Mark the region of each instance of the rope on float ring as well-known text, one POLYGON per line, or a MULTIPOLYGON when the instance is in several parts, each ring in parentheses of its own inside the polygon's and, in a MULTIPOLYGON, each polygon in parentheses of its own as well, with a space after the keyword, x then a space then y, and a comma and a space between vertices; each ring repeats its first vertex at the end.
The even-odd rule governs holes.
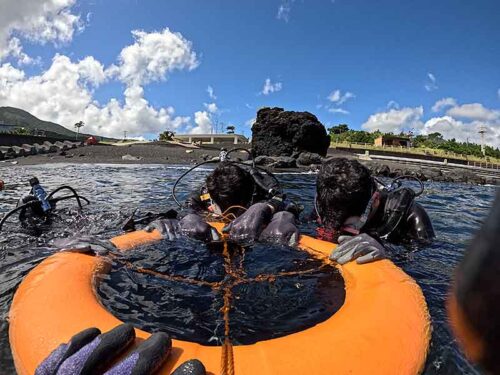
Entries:
MULTIPOLYGON (((224 323, 224 333, 225 339, 222 347, 221 370, 221 375, 234 375, 234 359, 232 345, 230 338, 229 313, 231 306, 231 298, 232 286, 230 285, 224 288, 224 297, 223 295, 224 304, 222 308, 224 323)), ((223 246, 224 266, 226 273, 236 278, 237 276, 236 272, 232 270, 232 264, 227 242, 227 236, 223 236, 223 246)))
POLYGON ((325 255, 310 248, 303 249, 311 255, 324 262, 320 267, 298 271, 279 272, 274 275, 266 274, 260 274, 252 278, 247 278, 244 271, 243 265, 245 254, 245 247, 240 247, 241 253, 241 257, 235 270, 229 250, 227 239, 227 234, 222 235, 223 246, 224 268, 227 275, 229 275, 235 280, 225 285, 221 282, 210 282, 188 278, 181 276, 170 275, 146 268, 139 267, 135 267, 131 262, 122 260, 111 254, 111 258, 126 267, 140 273, 158 277, 166 280, 204 286, 208 286, 215 290, 223 287, 223 306, 220 311, 223 313, 224 327, 224 341, 221 347, 221 375, 235 375, 233 346, 230 337, 230 320, 229 313, 231 308, 232 294, 233 287, 241 284, 266 281, 273 282, 279 277, 298 276, 312 273, 329 266, 331 263, 325 255))

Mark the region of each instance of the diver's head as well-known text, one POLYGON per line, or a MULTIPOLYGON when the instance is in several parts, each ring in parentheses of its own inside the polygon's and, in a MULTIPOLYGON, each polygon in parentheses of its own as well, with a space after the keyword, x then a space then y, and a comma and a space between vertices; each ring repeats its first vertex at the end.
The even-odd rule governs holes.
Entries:
POLYGON ((347 219, 352 216, 361 216, 366 207, 372 194, 372 188, 373 184, 371 175, 368 169, 356 160, 351 160, 344 158, 334 158, 325 162, 320 169, 317 177, 316 190, 317 188, 316 208, 323 225, 334 230, 339 230, 347 219))
POLYGON ((212 199, 220 208, 222 212, 235 205, 247 207, 251 204, 254 190, 254 182, 249 172, 238 166, 229 162, 223 162, 218 165, 210 175, 206 178, 206 185, 209 193, 212 199))

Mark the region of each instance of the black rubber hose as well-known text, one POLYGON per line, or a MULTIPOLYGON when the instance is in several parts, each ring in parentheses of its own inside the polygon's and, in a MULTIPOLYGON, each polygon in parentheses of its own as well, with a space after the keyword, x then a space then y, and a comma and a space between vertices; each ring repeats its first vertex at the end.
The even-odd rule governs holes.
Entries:
MULTIPOLYGON (((83 208, 80 199, 81 198, 78 194, 75 189, 67 185, 64 185, 57 188, 53 191, 47 196, 47 199, 50 200, 54 194, 62 190, 70 190, 74 195, 81 210, 83 208)), ((85 201, 88 202, 88 200, 85 201)))
MULTIPOLYGON (((77 196, 73 195, 69 195, 71 196, 66 196, 55 198, 50 199, 49 203, 50 202, 52 202, 56 203, 60 201, 68 200, 69 199, 76 198, 77 196)), ((78 196, 80 199, 84 201, 86 202, 84 203, 90 204, 90 201, 86 198, 82 196, 78 196)), ((80 208, 82 208, 81 205, 80 208)))
POLYGON ((419 183, 420 187, 420 190, 417 192, 415 192, 415 196, 419 196, 423 193, 424 189, 424 185, 423 183, 418 177, 410 175, 403 175, 396 178, 391 182, 393 182, 404 179, 411 180, 413 180, 419 183))
POLYGON ((176 204, 181 208, 183 208, 183 205, 178 201, 176 196, 175 194, 175 190, 179 182, 189 173, 195 169, 203 165, 217 163, 219 163, 219 160, 210 160, 202 162, 201 162, 189 169, 185 172, 177 179, 172 188, 172 196, 176 204))
MULTIPOLYGON (((281 185, 279 181, 275 175, 266 169, 258 166, 252 166, 252 168, 262 172, 271 177, 275 182, 279 190, 279 193, 282 193, 282 190, 281 185)), ((261 182, 256 179, 254 179, 255 183, 265 191, 267 191, 269 187, 263 186, 261 182)), ((248 165, 244 163, 235 161, 232 161, 232 163, 242 165, 248 167, 248 165)))
POLYGON ((13 215, 15 213, 21 210, 29 207, 35 204, 39 204, 39 202, 37 199, 36 201, 32 201, 24 204, 15 208, 7 213, 0 221, 0 232, 2 229, 3 225, 9 217, 13 215))

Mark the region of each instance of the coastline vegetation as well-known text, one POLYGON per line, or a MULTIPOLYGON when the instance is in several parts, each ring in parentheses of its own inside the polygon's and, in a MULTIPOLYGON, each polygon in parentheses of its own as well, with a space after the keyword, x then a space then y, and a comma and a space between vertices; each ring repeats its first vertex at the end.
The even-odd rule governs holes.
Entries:
MULTIPOLYGON (((402 132, 396 135, 399 136, 410 137, 412 146, 408 148, 396 147, 392 147, 402 152, 416 154, 444 156, 463 157, 469 156, 473 159, 482 159, 484 162, 484 157, 481 151, 481 145, 469 142, 458 142, 455 138, 449 139, 445 139, 441 133, 437 132, 426 135, 421 135, 413 136, 407 133, 402 132)), ((387 147, 374 146, 375 139, 381 136, 393 136, 396 134, 390 133, 383 133, 378 130, 374 132, 370 132, 359 130, 349 129, 348 125, 344 124, 340 124, 327 129, 332 140, 332 144, 348 144, 354 147, 366 146, 372 149, 386 149, 387 147)), ((489 146, 485 146, 485 157, 491 161, 500 162, 500 150, 489 146)))

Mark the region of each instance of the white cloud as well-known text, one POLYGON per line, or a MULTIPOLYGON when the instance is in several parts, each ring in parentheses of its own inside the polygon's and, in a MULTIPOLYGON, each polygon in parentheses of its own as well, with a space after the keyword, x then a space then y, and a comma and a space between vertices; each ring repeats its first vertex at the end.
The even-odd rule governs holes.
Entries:
POLYGON ((33 42, 43 44, 47 42, 52 42, 57 45, 71 41, 75 31, 81 29, 82 25, 80 21, 80 16, 72 13, 72 8, 75 4, 77 0, 2 0, 0 16, 0 61, 11 55, 18 59, 20 63, 28 63, 32 62, 31 58, 24 53, 18 36, 33 42))
POLYGON ((423 124, 421 118, 423 115, 423 106, 412 108, 407 107, 400 109, 391 109, 386 112, 382 112, 371 115, 368 119, 362 126, 363 130, 372 131, 380 130, 382 132, 389 132, 398 133, 404 130, 413 128, 418 129, 422 128, 423 124))
POLYGON ((110 70, 110 74, 116 74, 118 78, 130 86, 135 85, 143 85, 155 81, 162 81, 167 79, 167 74, 175 70, 191 70, 197 67, 199 63, 196 54, 192 49, 192 43, 184 38, 180 33, 171 32, 167 27, 163 31, 149 33, 139 30, 131 31, 135 39, 135 43, 122 49, 119 58, 119 66, 113 66, 110 70))
POLYGON ((204 103, 204 107, 208 110, 207 111, 213 114, 218 112, 218 108, 216 104, 217 103, 204 103))
MULTIPOLYGON (((350 99, 355 98, 354 94, 348 91, 343 94, 341 90, 337 89, 329 94, 326 99, 331 102, 324 106, 325 110, 331 113, 338 114, 343 114, 345 115, 351 112, 339 107, 343 104, 350 99)), ((321 104, 317 105, 317 109, 323 107, 321 104)))
POLYGON ((268 95, 275 92, 281 91, 282 87, 282 83, 280 82, 272 83, 269 77, 265 81, 265 83, 262 91, 261 94, 266 95, 268 95))
POLYGON ((213 90, 212 86, 208 86, 207 88, 207 92, 209 95, 210 99, 215 100, 217 99, 217 97, 214 92, 214 88, 213 90))
POLYGON ((282 0, 280 5, 278 9, 277 18, 278 20, 282 20, 286 22, 288 22, 290 18, 291 9, 293 4, 295 0, 282 0))
POLYGON ((387 104, 386 108, 389 109, 399 109, 400 107, 399 103, 393 100, 390 100, 387 104))
POLYGON ((432 108, 432 111, 435 112, 439 112, 444 109, 449 107, 453 107, 457 105, 457 103, 455 99, 450 97, 446 98, 444 98, 437 101, 432 108))
POLYGON ((196 127, 192 128, 190 131, 191 134, 210 134, 213 128, 213 123, 211 117, 209 113, 205 111, 197 111, 199 112, 195 112, 195 117, 194 121, 196 125, 196 127))
POLYGON ((457 117, 467 119, 485 121, 493 121, 500 120, 500 110, 493 110, 486 108, 480 103, 472 103, 470 104, 464 104, 459 106, 455 106, 449 109, 446 114, 453 117, 457 117))
MULTIPOLYGON (((91 56, 75 62, 65 55, 55 55, 50 67, 38 75, 27 77, 25 73, 8 63, 0 65, 0 105, 18 107, 28 111, 41 119, 55 122, 72 129, 75 122, 82 120, 86 123, 84 131, 105 136, 121 137, 125 129, 131 138, 150 133, 154 134, 167 129, 174 130, 182 130, 189 126, 190 116, 176 116, 174 108, 170 107, 156 108, 150 104, 144 96, 144 90, 141 84, 158 79, 165 79, 167 73, 175 69, 192 69, 197 65, 196 56, 191 49, 191 44, 178 34, 165 30, 161 33, 153 33, 152 39, 143 32, 136 33, 137 43, 122 50, 120 65, 106 69, 101 63, 91 56), (114 98, 103 104, 95 100, 93 96, 96 88, 117 77, 128 83, 121 100, 114 98), (130 77, 133 71, 137 74, 137 78, 130 77), (169 52, 173 55, 165 57, 169 52), (156 51, 152 51, 153 45, 156 51)), ((198 115, 197 126, 203 125, 203 118, 198 115)), ((213 111, 217 106, 213 102, 209 107, 213 111)))
POLYGON ((344 103, 348 100, 352 98, 356 98, 354 94, 350 92, 346 92, 342 94, 341 90, 337 90, 332 91, 328 96, 327 99, 331 102, 337 105, 340 105, 344 103))
POLYGON ((25 78, 25 73, 22 71, 13 67, 9 62, 0 66, 0 91, 2 87, 6 88, 6 87, 15 83, 21 81, 25 78))
POLYGON ((421 133, 426 134, 437 132, 441 133, 445 139, 455 138, 458 142, 466 142, 466 141, 478 144, 481 144, 481 137, 479 133, 480 128, 485 129, 485 143, 495 147, 500 147, 500 122, 490 124, 478 121, 474 121, 466 123, 449 116, 443 116, 429 119, 424 126, 421 133))
MULTIPOLYGON (((4 56, 11 56, 17 60, 18 65, 25 65, 32 64, 39 61, 38 59, 34 59, 23 52, 23 48, 20 41, 17 37, 12 37, 8 42, 7 46, 3 53, 4 56)), ((2 53, 0 49, 0 61, 1 59, 2 53)))
POLYGON ((437 112, 447 108, 446 115, 439 117, 433 117, 426 121, 422 119, 424 112, 422 107, 395 109, 371 115, 367 121, 361 127, 368 131, 372 131, 379 130, 383 132, 389 132, 398 133, 405 130, 415 129, 415 133, 424 135, 436 132, 441 133, 445 139, 450 139, 454 138, 460 142, 468 142, 481 143, 481 138, 479 132, 480 127, 485 130, 485 143, 494 147, 500 147, 500 110, 486 108, 482 104, 476 103, 459 105, 454 98, 445 98, 436 102, 433 107, 433 111, 437 112))
POLYGON ((427 76, 427 80, 425 84, 424 83, 424 87, 428 92, 434 91, 438 89, 436 77, 432 73, 428 73, 427 76))
POLYGON ((251 127, 252 127, 256 120, 256 118, 252 118, 248 120, 245 123, 246 126, 251 127))
POLYGON ((329 107, 328 112, 333 113, 345 114, 349 114, 350 112, 341 108, 330 108, 329 107))

